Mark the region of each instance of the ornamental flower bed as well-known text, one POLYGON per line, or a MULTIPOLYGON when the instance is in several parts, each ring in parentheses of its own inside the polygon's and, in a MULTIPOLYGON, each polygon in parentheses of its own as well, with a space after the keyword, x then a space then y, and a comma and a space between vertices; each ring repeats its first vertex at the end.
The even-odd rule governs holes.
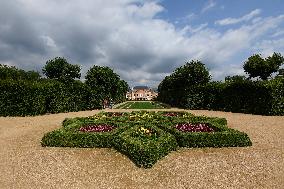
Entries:
POLYGON ((119 112, 109 112, 106 114, 110 117, 118 117, 123 116, 123 113, 119 112))
POLYGON ((227 120, 223 118, 212 118, 201 116, 195 116, 187 112, 163 112, 135 111, 129 113, 125 112, 121 113, 101 112, 93 116, 85 118, 78 118, 66 119, 63 121, 62 128, 45 134, 41 142, 42 146, 91 148, 95 147, 106 148, 114 148, 118 151, 126 155, 139 167, 150 168, 160 159, 179 147, 228 147, 251 146, 252 144, 247 134, 227 127, 227 120))
POLYGON ((136 165, 140 167, 149 168, 153 166, 158 160, 165 156, 172 151, 177 149, 177 144, 176 140, 174 136, 150 124, 144 126, 136 125, 117 135, 114 139, 114 148, 119 151, 128 156, 136 165))
POLYGON ((115 127, 111 125, 103 124, 99 124, 101 125, 90 125, 84 126, 79 129, 79 131, 84 132, 108 132, 114 129, 115 129, 115 127))
POLYGON ((179 131, 186 132, 214 132, 214 129, 210 127, 208 123, 180 123, 176 125, 175 124, 175 128, 179 130, 179 131))
POLYGON ((170 117, 174 117, 178 116, 178 113, 177 112, 169 112, 162 115, 165 116, 170 117))
POLYGON ((133 132, 132 136, 135 137, 139 138, 143 140, 146 139, 146 140, 151 139, 156 139, 158 137, 158 133, 154 130, 150 128, 146 128, 142 126, 139 128, 134 132, 133 132))

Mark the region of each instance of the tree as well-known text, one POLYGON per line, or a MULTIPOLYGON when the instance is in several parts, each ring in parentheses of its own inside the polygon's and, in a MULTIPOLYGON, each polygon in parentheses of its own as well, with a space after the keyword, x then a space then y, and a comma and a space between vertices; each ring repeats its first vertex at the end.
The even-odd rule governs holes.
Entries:
POLYGON ((188 91, 194 91, 194 89, 209 82, 211 78, 211 77, 208 70, 202 62, 197 60, 197 61, 192 60, 191 62, 187 62, 185 65, 178 68, 169 76, 165 77, 163 81, 159 84, 158 89, 159 93, 158 100, 160 100, 163 102, 168 103, 172 105, 177 105, 179 106, 182 102, 183 104, 182 99, 188 91))
POLYGON ((95 93, 99 96, 100 100, 107 99, 112 99, 115 101, 121 101, 123 95, 124 97, 128 89, 128 85, 125 81, 121 80, 120 79, 119 75, 113 72, 113 70, 108 67, 102 66, 96 66, 96 65, 89 69, 85 78, 86 79, 86 83, 92 90, 95 93))
POLYGON ((68 82, 73 80, 77 78, 79 79, 81 76, 80 71, 81 69, 79 65, 73 65, 69 63, 68 63, 66 59, 62 57, 57 57, 55 58, 47 61, 45 66, 43 69, 43 73, 50 79, 55 79, 62 82, 68 82))
POLYGON ((241 82, 246 80, 246 77, 244 76, 239 75, 235 75, 233 76, 226 76, 225 78, 225 82, 241 82))
POLYGON ((248 59, 244 64, 243 67, 246 73, 249 74, 249 78, 259 77, 263 80, 267 80, 271 75, 273 73, 278 71, 280 66, 284 63, 284 59, 281 55, 280 53, 273 53, 273 55, 266 58, 265 59, 263 58, 258 54, 253 55, 250 57, 248 59))
POLYGON ((173 85, 179 86, 184 88, 188 86, 193 85, 205 84, 209 82, 211 78, 211 77, 208 70, 202 62, 197 60, 197 61, 192 60, 191 62, 187 62, 184 66, 180 66, 182 67, 176 69, 172 75, 171 75, 173 79, 175 84, 173 85))
POLYGON ((9 66, 0 64, 0 79, 3 80, 7 79, 18 80, 31 80, 29 81, 39 80, 41 76, 40 75, 38 72, 32 71, 25 71, 17 68, 13 66, 9 66))
POLYGON ((277 77, 284 77, 284 68, 282 68, 278 70, 278 74, 277 77))

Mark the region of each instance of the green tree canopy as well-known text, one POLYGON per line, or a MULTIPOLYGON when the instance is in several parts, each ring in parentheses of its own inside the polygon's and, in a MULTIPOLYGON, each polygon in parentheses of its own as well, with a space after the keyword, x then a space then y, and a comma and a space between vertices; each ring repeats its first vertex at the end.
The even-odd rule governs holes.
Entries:
POLYGON ((244 76, 239 75, 236 75, 232 76, 226 76, 225 78, 225 82, 239 82, 247 80, 246 79, 246 77, 244 76))
POLYGON ((68 63, 66 59, 62 57, 57 57, 55 58, 47 61, 46 64, 43 69, 43 73, 50 79, 56 79, 56 80, 65 82, 67 81, 71 81, 77 78, 79 79, 81 76, 80 71, 81 69, 79 65, 73 65, 69 63, 68 63))
POLYGON ((9 66, 0 64, 0 79, 3 80, 7 79, 18 80, 37 80, 41 77, 39 73, 34 71, 25 71, 17 68, 13 66, 9 66))
POLYGON ((281 55, 280 53, 273 53, 273 55, 266 58, 265 59, 263 58, 258 54, 253 55, 250 57, 248 59, 244 64, 243 67, 246 73, 250 75, 249 76, 250 78, 259 77, 263 80, 267 80, 271 75, 273 73, 278 71, 280 66, 284 63, 284 59, 281 55))
POLYGON ((125 95, 128 89, 128 85, 124 80, 120 80, 120 78, 118 74, 114 73, 112 69, 108 67, 104 66, 96 66, 96 65, 89 69, 85 78, 86 79, 86 83, 97 95, 98 96, 103 99, 108 99, 112 98, 115 101, 120 101, 120 99, 124 97, 125 99, 125 95))
POLYGON ((192 85, 204 84, 209 82, 211 78, 211 77, 208 70, 202 62, 198 60, 196 61, 192 60, 191 62, 187 62, 185 65, 180 67, 175 70, 171 76, 173 80, 174 85, 182 87, 186 87, 192 85))
POLYGON ((187 89, 191 89, 199 85, 203 85, 209 82, 211 78, 211 77, 208 70, 205 66, 201 61, 196 61, 192 60, 191 62, 187 62, 185 65, 178 68, 169 76, 166 76, 161 82, 158 87, 159 94, 158 99, 164 102, 171 104, 177 104, 181 103, 180 99, 184 96, 185 92, 187 89))

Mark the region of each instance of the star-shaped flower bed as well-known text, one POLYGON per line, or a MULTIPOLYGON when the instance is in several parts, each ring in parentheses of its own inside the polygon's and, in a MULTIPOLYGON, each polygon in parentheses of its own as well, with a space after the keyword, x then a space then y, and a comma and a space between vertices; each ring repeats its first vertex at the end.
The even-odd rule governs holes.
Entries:
POLYGON ((119 113, 103 112, 87 118, 82 118, 64 119, 62 128, 51 132, 44 135, 42 139, 42 146, 75 147, 89 148, 98 147, 112 147, 128 156, 137 166, 147 168, 151 167, 160 159, 179 147, 226 147, 249 146, 252 144, 247 134, 228 128, 226 119, 222 118, 212 118, 200 116, 195 116, 186 112, 158 112, 137 111, 128 113, 127 112, 119 113))

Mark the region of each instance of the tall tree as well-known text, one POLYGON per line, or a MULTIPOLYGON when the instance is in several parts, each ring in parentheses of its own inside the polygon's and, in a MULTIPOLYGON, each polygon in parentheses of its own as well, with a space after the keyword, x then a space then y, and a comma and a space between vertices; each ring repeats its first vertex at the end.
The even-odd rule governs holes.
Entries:
POLYGON ((68 63, 66 59, 62 57, 57 57, 55 58, 47 61, 45 66, 43 69, 43 73, 48 77, 46 78, 55 79, 64 82, 72 81, 73 80, 77 78, 79 79, 81 76, 80 71, 81 69, 79 65, 73 65, 69 63, 68 63))
POLYGON ((273 55, 266 58, 265 59, 263 58, 258 54, 253 55, 250 57, 248 59, 244 64, 243 67, 246 73, 250 75, 249 76, 250 78, 259 77, 263 80, 267 80, 272 74, 273 73, 278 71, 280 66, 284 63, 284 59, 280 53, 273 53, 273 55))
POLYGON ((113 70, 108 67, 102 66, 96 66, 96 65, 89 69, 85 78, 86 80, 85 82, 101 99, 101 100, 106 99, 112 99, 115 101, 121 101, 118 99, 121 99, 126 93, 128 88, 128 84, 124 81, 120 79, 119 75, 113 72, 113 70))
POLYGON ((163 102, 168 103, 172 105, 179 105, 181 102, 182 104, 181 100, 185 95, 187 90, 192 90, 200 85, 204 85, 210 81, 211 77, 208 70, 202 62, 197 60, 197 61, 192 60, 191 62, 187 62, 185 65, 178 68, 169 76, 165 77, 163 81, 159 84, 158 88, 159 94, 158 99, 162 101, 163 102))

